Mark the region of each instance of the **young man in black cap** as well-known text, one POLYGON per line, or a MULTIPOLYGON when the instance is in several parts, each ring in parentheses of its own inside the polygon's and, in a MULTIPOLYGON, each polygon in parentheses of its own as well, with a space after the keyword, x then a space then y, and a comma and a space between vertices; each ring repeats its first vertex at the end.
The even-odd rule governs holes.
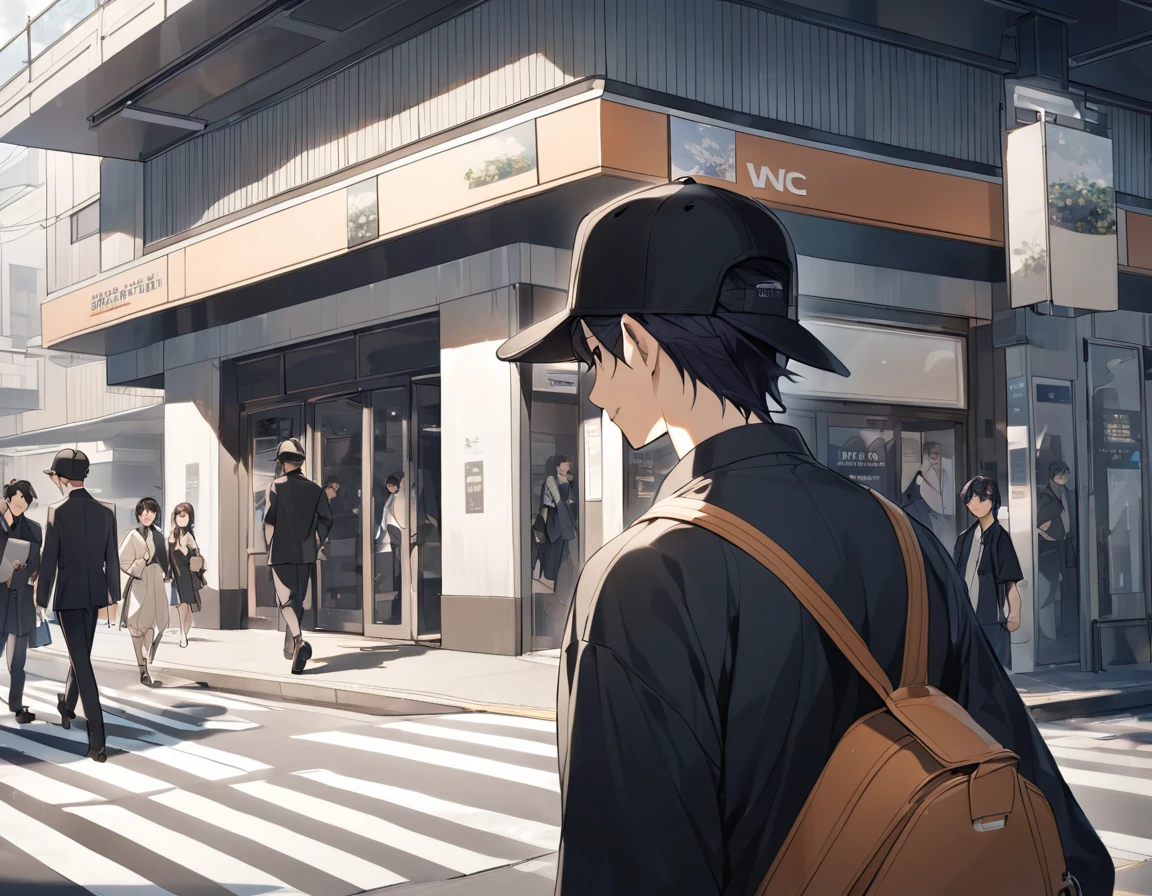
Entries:
POLYGON ((69 728, 78 700, 82 703, 88 730, 89 746, 88 756, 98 762, 106 761, 103 717, 91 656, 99 609, 120 601, 120 572, 116 521, 114 508, 95 499, 83 486, 89 472, 89 460, 83 452, 64 448, 55 457, 51 468, 44 471, 64 496, 64 500, 49 507, 36 599, 40 608, 47 608, 55 586, 54 609, 69 652, 70 666, 64 695, 57 695, 62 727, 69 728))
POLYGON ((283 475, 269 484, 264 521, 266 541, 269 546, 269 561, 279 606, 286 625, 284 656, 292 661, 291 673, 301 675, 312 652, 309 644, 302 637, 303 606, 310 592, 317 559, 324 559, 322 548, 332 527, 332 515, 326 490, 304 476, 301 468, 305 460, 305 450, 297 439, 288 439, 279 446, 275 460, 282 465, 283 475))
MULTIPOLYGON (((659 517, 659 508, 702 501, 775 541, 825 591, 889 680, 900 682, 910 587, 901 544, 884 507, 870 492, 816 462, 797 430, 771 422, 790 361, 847 376, 845 367, 797 320, 796 260, 790 238, 774 214, 750 199, 687 178, 613 200, 584 219, 577 232, 567 308, 517 334, 497 352, 503 360, 543 363, 583 360, 596 374, 590 400, 608 414, 636 449, 666 434, 681 459, 660 487, 653 510, 589 559, 581 575, 562 644, 557 715, 564 814, 556 893, 568 896, 648 893, 741 896, 758 892, 838 742, 856 721, 884 705, 783 580, 731 541, 699 525, 659 517)), ((997 742, 1020 755, 1020 773, 1040 787, 1056 817, 1068 868, 1090 895, 1112 892, 1113 863, 1064 781, 1022 702, 978 628, 955 570, 935 537, 918 525, 914 531, 927 572, 928 642, 926 680, 960 704, 997 742)))

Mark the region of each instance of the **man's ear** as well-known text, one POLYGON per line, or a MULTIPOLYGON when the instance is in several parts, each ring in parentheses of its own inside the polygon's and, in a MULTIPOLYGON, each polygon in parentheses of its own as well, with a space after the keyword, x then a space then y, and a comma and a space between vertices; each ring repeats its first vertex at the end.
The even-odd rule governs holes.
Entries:
POLYGON ((654 339, 642 325, 629 315, 625 314, 621 319, 621 325, 623 337, 624 361, 632 369, 643 368, 654 371, 658 346, 654 339))

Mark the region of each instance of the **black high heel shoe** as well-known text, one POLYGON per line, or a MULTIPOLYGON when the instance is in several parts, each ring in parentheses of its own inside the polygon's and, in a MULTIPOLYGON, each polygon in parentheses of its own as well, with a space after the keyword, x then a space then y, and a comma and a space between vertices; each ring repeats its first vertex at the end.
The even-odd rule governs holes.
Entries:
POLYGON ((71 729, 71 720, 76 718, 76 713, 67 709, 66 703, 66 699, 64 695, 58 695, 57 709, 61 719, 61 726, 66 730, 71 729))
POLYGON ((105 763, 107 758, 104 748, 98 751, 90 748, 87 753, 87 757, 99 763, 105 763))

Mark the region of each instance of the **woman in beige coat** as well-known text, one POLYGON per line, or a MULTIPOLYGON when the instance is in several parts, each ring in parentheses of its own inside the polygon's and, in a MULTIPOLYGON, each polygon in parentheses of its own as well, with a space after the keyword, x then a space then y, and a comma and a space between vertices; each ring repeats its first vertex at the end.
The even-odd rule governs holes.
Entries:
POLYGON ((126 621, 133 643, 142 683, 150 687, 154 684, 149 671, 149 664, 154 661, 157 649, 169 620, 169 605, 165 590, 165 583, 170 577, 167 552, 163 534, 154 524, 159 515, 159 506, 154 499, 145 496, 136 505, 137 526, 128 532, 120 548, 120 567, 130 578, 124 597, 126 621))

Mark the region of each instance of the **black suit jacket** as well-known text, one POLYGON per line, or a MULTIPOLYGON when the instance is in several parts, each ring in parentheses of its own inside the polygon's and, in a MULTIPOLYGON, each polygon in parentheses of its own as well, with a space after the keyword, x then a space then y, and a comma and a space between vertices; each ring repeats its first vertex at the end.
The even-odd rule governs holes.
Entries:
POLYGON ((40 572, 36 593, 37 604, 46 608, 56 584, 55 610, 96 609, 120 600, 120 573, 115 512, 110 506, 96 500, 85 489, 75 489, 64 501, 49 507, 40 572))
POLYGON ((10 628, 21 636, 29 633, 36 626, 34 600, 35 587, 30 580, 37 572, 39 568, 42 542, 42 530, 38 523, 24 516, 14 518, 13 525, 9 528, 0 514, 0 527, 5 533, 4 542, 11 538, 29 541, 29 552, 27 560, 12 576, 10 590, 19 596, 15 605, 9 607, 8 613, 16 612, 15 625, 10 628))

